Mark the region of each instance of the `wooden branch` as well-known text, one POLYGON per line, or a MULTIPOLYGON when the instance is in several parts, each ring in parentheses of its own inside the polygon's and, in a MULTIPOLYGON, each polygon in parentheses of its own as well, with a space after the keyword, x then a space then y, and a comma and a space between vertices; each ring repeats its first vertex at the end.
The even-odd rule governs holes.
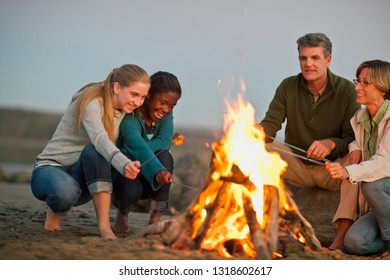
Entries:
POLYGON ((264 185, 264 196, 266 197, 265 204, 265 208, 267 207, 264 213, 268 216, 266 223, 264 232, 266 237, 268 241, 268 250, 271 254, 277 250, 277 245, 279 234, 279 197, 277 187, 269 185, 264 185))
POLYGON ((207 216, 201 227, 199 229, 194 239, 195 243, 199 246, 205 237, 210 226, 216 219, 219 213, 224 207, 226 203, 227 199, 226 198, 232 183, 242 184, 252 191, 255 187, 253 184, 241 171, 237 165, 233 165, 230 172, 231 176, 227 177, 222 177, 219 179, 223 182, 213 203, 206 209, 207 213, 207 216))
POLYGON ((240 184, 244 186, 250 191, 253 191, 258 188, 250 181, 249 177, 244 175, 241 170, 237 165, 233 165, 231 169, 231 172, 230 176, 224 177, 221 176, 220 179, 221 180, 229 182, 233 182, 237 184, 240 184))
POLYGON ((256 253, 256 259, 264 259, 268 260, 272 258, 272 252, 269 251, 269 246, 267 242, 267 239, 257 220, 256 212, 253 208, 252 200, 251 199, 246 192, 243 192, 243 198, 244 210, 247 221, 250 231, 252 240, 256 253))
POLYGON ((148 225, 142 228, 138 231, 137 231, 135 235, 144 237, 144 236, 156 234, 162 234, 166 232, 171 226, 173 221, 172 219, 169 219, 162 221, 155 224, 148 225))
POLYGON ((169 225, 162 234, 162 239, 163 243, 169 245, 173 249, 195 249, 195 245, 191 237, 191 227, 190 222, 185 215, 181 215, 169 221, 169 225))
POLYGON ((230 187, 231 183, 229 182, 223 182, 213 203, 206 209, 207 213, 206 219, 205 220, 202 225, 199 229, 194 239, 196 246, 200 246, 201 243, 205 237, 207 233, 207 231, 212 223, 216 218, 218 216, 218 212, 223 208, 223 204, 226 202, 226 198, 228 191, 229 186, 230 187))
POLYGON ((299 211, 297 206, 291 196, 286 192, 287 197, 287 201, 289 205, 289 209, 285 209, 280 216, 286 220, 283 224, 288 227, 295 236, 299 237, 299 234, 302 234, 305 239, 305 241, 309 246, 311 250, 317 251, 321 251, 322 247, 321 244, 315 235, 314 230, 311 225, 303 216, 299 211))

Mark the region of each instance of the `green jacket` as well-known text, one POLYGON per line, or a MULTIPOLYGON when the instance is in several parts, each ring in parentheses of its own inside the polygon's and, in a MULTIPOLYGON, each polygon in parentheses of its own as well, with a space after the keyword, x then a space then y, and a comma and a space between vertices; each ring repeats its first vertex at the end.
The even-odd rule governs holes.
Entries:
POLYGON ((131 159, 140 161, 141 165, 145 162, 148 161, 145 165, 141 167, 141 173, 146 178, 153 190, 156 190, 160 188, 156 183, 154 179, 157 172, 166 168, 160 163, 154 153, 159 150, 169 150, 171 146, 174 131, 173 118, 173 114, 171 113, 164 116, 161 120, 157 122, 155 134, 151 140, 148 139, 146 134, 144 122, 138 110, 133 115, 129 114, 124 117, 120 126, 120 135, 117 144, 122 152, 131 159))
POLYGON ((360 107, 356 102, 356 92, 353 83, 345 79, 334 74, 328 69, 328 81, 324 93, 319 97, 316 107, 312 109, 313 98, 306 81, 301 73, 295 76, 284 79, 277 89, 274 97, 270 104, 265 117, 261 122, 266 134, 271 137, 275 137, 278 130, 280 130, 283 122, 287 120, 285 131, 285 142, 301 148, 307 150, 314 140, 327 139, 331 139, 336 143, 336 147, 327 158, 331 160, 345 156, 348 152, 348 144, 354 140, 354 133, 350 125, 350 121, 354 114, 360 107))

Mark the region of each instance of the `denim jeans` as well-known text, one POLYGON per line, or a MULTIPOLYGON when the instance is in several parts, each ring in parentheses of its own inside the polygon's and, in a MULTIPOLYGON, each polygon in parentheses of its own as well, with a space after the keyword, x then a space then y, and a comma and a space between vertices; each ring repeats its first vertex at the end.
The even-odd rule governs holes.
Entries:
MULTIPOLYGON (((149 212, 159 211, 162 212, 168 208, 169 193, 171 184, 167 184, 160 187, 157 191, 153 191, 149 183, 141 173, 137 177, 136 179, 127 179, 118 172, 114 170, 113 173, 113 204, 123 214, 127 214, 130 212, 131 206, 135 204, 138 200, 149 199, 149 212)), ((163 166, 171 173, 173 172, 173 165, 174 163, 172 155, 166 149, 162 152, 157 151, 157 157, 163 166)))
POLYGON ((370 207, 370 212, 360 218, 351 226, 346 235, 344 241, 346 249, 349 253, 360 255, 367 255, 376 253, 387 249, 390 245, 390 178, 385 178, 372 182, 362 182, 361 185, 362 192, 370 207))
POLYGON ((83 149, 77 162, 71 166, 62 166, 42 165, 35 168, 32 173, 31 184, 32 193, 38 199, 46 202, 47 206, 54 212, 58 214, 63 214, 68 212, 72 207, 84 204, 91 200, 93 194, 99 192, 112 192, 111 166, 108 161, 103 158, 91 143, 83 149))

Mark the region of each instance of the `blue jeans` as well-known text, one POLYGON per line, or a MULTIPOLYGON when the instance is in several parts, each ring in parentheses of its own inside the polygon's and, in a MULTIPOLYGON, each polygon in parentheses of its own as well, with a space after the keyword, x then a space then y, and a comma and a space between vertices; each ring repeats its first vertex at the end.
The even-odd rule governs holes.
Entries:
MULTIPOLYGON (((138 200, 149 199, 149 212, 157 211, 162 212, 168 208, 169 193, 171 184, 167 184, 160 187, 158 190, 154 191, 151 187, 149 183, 141 173, 137 177, 136 179, 127 179, 118 172, 114 170, 113 177, 113 181, 114 185, 113 190, 113 205, 123 214, 127 214, 130 212, 131 206, 137 202, 138 200)), ((172 155, 166 149, 164 151, 158 154, 157 157, 163 166, 171 173, 173 172, 173 165, 174 163, 172 155)))
POLYGON ((344 242, 346 250, 350 253, 358 255, 368 255, 380 252, 389 248, 390 244, 390 178, 385 178, 372 182, 362 182, 361 185, 362 192, 370 207, 370 212, 358 219, 350 228, 346 234, 344 242))
POLYGON ((44 165, 34 168, 31 179, 31 187, 33 195, 38 199, 46 202, 47 206, 54 212, 58 214, 63 214, 68 212, 72 207, 84 204, 91 200, 93 194, 99 192, 112 192, 111 164, 100 155, 91 143, 83 149, 77 162, 71 166, 58 166, 44 165))

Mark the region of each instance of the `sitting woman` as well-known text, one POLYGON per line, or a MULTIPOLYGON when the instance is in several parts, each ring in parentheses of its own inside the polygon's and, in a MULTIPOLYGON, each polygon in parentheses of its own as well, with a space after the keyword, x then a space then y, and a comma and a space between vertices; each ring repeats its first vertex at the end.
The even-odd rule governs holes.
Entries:
POLYGON ((120 136, 118 140, 118 145, 122 152, 127 155, 130 159, 138 159, 141 163, 141 170, 136 179, 129 179, 125 178, 118 173, 114 178, 113 203, 118 210, 114 230, 118 232, 124 232, 128 231, 128 216, 131 206, 141 199, 148 199, 150 217, 149 224, 157 223, 160 219, 164 210, 168 208, 170 186, 173 180, 173 158, 169 151, 171 146, 174 133, 173 116, 173 110, 181 96, 181 87, 176 76, 170 73, 160 71, 151 76, 151 86, 144 104, 132 115, 127 115, 121 124, 120 129, 120 136))
POLYGON ((368 255, 380 252, 390 247, 390 143, 390 63, 385 61, 371 60, 362 63, 357 69, 355 82, 357 94, 357 103, 365 105, 365 108, 358 110, 351 120, 356 140, 349 145, 351 165, 343 167, 338 163, 326 163, 326 167, 333 178, 344 179, 354 182, 359 182, 362 194, 368 205, 370 210, 355 221, 345 234, 344 245, 347 252, 358 255, 368 255))

